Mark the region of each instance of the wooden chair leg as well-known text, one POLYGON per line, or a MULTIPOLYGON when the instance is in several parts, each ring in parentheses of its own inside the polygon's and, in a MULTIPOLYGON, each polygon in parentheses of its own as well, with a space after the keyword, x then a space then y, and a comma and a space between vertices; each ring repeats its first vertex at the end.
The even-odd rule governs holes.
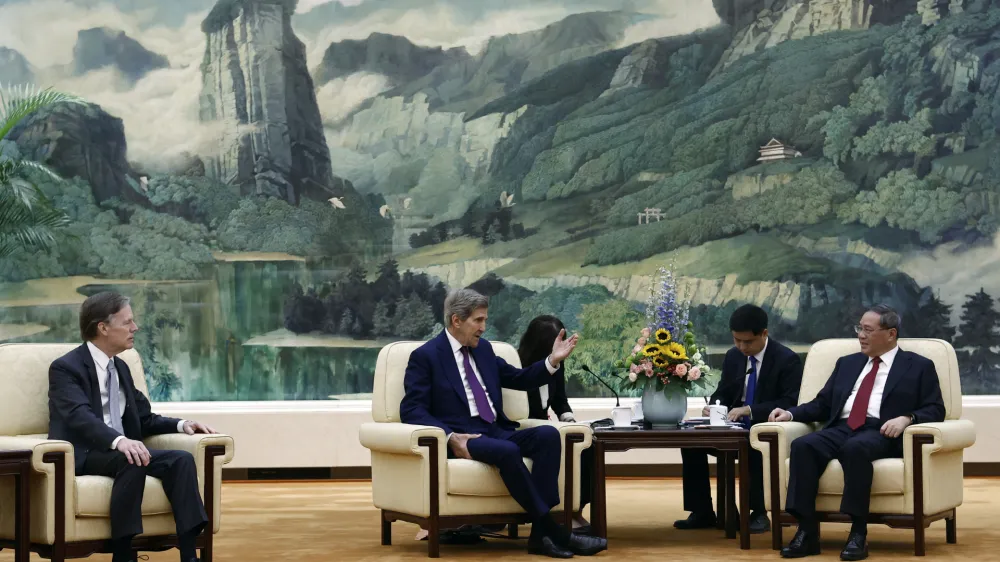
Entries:
POLYGON ((391 526, 392 522, 387 519, 383 510, 381 513, 381 544, 384 546, 391 546, 391 526))
POLYGON ((514 539, 518 538, 518 523, 511 523, 508 527, 508 534, 509 538, 514 539))
POLYGON ((440 536, 439 524, 435 518, 428 526, 428 558, 440 558, 439 540, 440 536))
POLYGON ((951 517, 946 518, 946 528, 947 544, 957 544, 957 523, 956 519, 957 515, 954 511, 951 517))
POLYGON ((925 556, 925 526, 922 515, 915 515, 914 528, 914 552, 915 556, 925 556))

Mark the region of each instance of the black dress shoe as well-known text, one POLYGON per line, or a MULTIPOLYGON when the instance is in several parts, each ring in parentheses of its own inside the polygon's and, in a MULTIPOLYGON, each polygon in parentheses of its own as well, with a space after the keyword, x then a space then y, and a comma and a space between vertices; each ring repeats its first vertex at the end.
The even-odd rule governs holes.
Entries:
POLYGON ((559 546, 548 536, 544 536, 539 540, 529 539, 528 546, 528 551, 530 554, 541 555, 556 558, 571 558, 575 555, 570 551, 559 546))
POLYGON ((570 534, 570 538, 566 545, 567 548, 575 554, 583 556, 588 556, 596 554, 607 549, 607 540, 603 538, 590 536, 579 534, 574 532, 570 534))
POLYGON ((770 532, 770 523, 766 514, 762 513, 752 513, 750 517, 749 525, 748 529, 750 534, 760 534, 770 532))
POLYGON ((781 551, 781 557, 786 558, 800 558, 808 556, 820 554, 820 548, 818 538, 816 535, 809 534, 800 529, 796 533, 788 546, 784 547, 781 551))
POLYGON ((850 533, 846 544, 840 555, 840 559, 846 561, 860 561, 868 558, 868 546, 865 534, 853 532, 850 533))
POLYGON ((674 522, 674 527, 678 529, 685 530, 712 528, 716 528, 716 517, 714 512, 702 513, 698 513, 692 512, 687 519, 678 520, 674 522))

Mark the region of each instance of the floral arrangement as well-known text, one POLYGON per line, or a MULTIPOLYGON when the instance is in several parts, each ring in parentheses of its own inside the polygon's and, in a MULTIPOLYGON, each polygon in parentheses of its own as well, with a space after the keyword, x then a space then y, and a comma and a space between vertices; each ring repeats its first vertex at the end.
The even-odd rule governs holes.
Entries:
POLYGON ((689 303, 677 302, 676 289, 672 270, 661 267, 658 271, 659 281, 652 287, 650 297, 646 304, 647 326, 642 329, 630 354, 616 363, 615 367, 623 372, 623 387, 631 389, 644 389, 653 382, 657 391, 668 389, 683 390, 686 394, 697 388, 704 389, 711 384, 714 374, 704 361, 705 350, 697 344, 693 325, 689 320, 689 303))

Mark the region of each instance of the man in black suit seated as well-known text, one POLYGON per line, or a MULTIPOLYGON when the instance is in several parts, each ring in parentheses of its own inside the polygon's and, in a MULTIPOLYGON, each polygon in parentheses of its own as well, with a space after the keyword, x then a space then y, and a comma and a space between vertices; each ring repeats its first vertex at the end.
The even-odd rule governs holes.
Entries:
POLYGON ((944 421, 945 410, 936 369, 932 360, 897 347, 901 321, 898 313, 889 306, 877 305, 865 313, 856 328, 862 352, 838 359, 832 375, 814 400, 787 410, 778 408, 770 415, 771 421, 825 422, 823 430, 796 439, 791 443, 788 490, 785 510, 798 519, 799 528, 790 543, 780 552, 784 558, 799 558, 820 553, 816 501, 820 478, 832 459, 840 460, 844 473, 844 491, 840 511, 852 517, 853 524, 846 544, 841 554, 841 560, 863 560, 869 555, 866 537, 873 472, 873 461, 885 458, 901 458, 903 454, 903 432, 911 424, 944 421))
POLYGON ((141 508, 146 476, 160 479, 173 510, 182 562, 197 562, 195 540, 209 522, 199 492, 194 456, 185 451, 148 450, 141 440, 152 435, 171 433, 217 433, 212 429, 200 423, 154 415, 146 397, 135 388, 129 368, 117 355, 133 347, 134 333, 138 330, 128 298, 116 293, 106 292, 87 297, 80 310, 80 331, 85 343, 52 363, 49 373, 49 438, 68 441, 74 446, 75 470, 76 475, 95 475, 113 478, 110 510, 113 562, 133 561, 132 538, 143 532, 141 508))
MULTIPOLYGON (((728 406, 730 421, 742 420, 746 426, 765 421, 774 408, 794 406, 797 402, 802 373, 802 361, 793 351, 768 336, 768 315, 761 307, 748 304, 740 307, 731 315, 730 322, 734 345, 727 353, 723 363, 720 383, 710 402, 728 406)), ((713 450, 696 448, 682 449, 684 496, 684 509, 690 512, 689 518, 676 521, 674 525, 679 529, 693 529, 714 527, 716 523, 709 480, 708 456, 713 450)), ((750 499, 751 512, 749 529, 751 533, 763 533, 771 529, 764 503, 762 457, 759 451, 751 449, 749 471, 751 476, 750 499)), ((707 405, 702 415, 708 415, 707 405)))

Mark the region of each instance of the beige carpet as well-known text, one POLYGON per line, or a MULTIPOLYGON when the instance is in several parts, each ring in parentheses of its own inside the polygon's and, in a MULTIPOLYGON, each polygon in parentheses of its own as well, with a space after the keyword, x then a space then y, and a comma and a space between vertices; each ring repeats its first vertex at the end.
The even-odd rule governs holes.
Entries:
MULTIPOLYGON (((224 516, 221 532, 216 535, 216 561, 225 562, 304 560, 316 561, 426 560, 426 542, 413 541, 417 526, 399 522, 393 525, 393 546, 380 546, 378 512, 371 506, 370 482, 274 483, 225 483, 223 491, 224 516)), ((770 549, 770 534, 752 536, 751 551, 739 551, 737 540, 726 540, 722 532, 713 530, 682 532, 672 529, 673 520, 683 517, 680 480, 611 480, 608 484, 609 508, 609 550, 594 558, 636 561, 689 560, 695 561, 781 559, 770 549)), ((1000 513, 1000 479, 966 479, 965 504, 958 512, 958 545, 948 545, 945 541, 944 521, 936 523, 928 530, 927 560, 1000 560, 1000 531, 997 527, 1000 513)), ((442 559, 463 560, 542 560, 526 554, 525 541, 491 540, 485 546, 442 546, 442 559)), ((917 559, 912 556, 912 531, 873 526, 870 532, 871 560, 917 559)), ((838 554, 848 530, 848 525, 824 525, 824 555, 809 560, 839 560, 838 554)), ((150 562, 178 561, 176 551, 149 554, 150 562)), ((10 562, 13 557, 9 550, 0 552, 0 562, 10 562)), ((110 555, 96 555, 89 560, 110 561, 110 555)), ((791 531, 786 529, 785 538, 791 538, 791 531)))

